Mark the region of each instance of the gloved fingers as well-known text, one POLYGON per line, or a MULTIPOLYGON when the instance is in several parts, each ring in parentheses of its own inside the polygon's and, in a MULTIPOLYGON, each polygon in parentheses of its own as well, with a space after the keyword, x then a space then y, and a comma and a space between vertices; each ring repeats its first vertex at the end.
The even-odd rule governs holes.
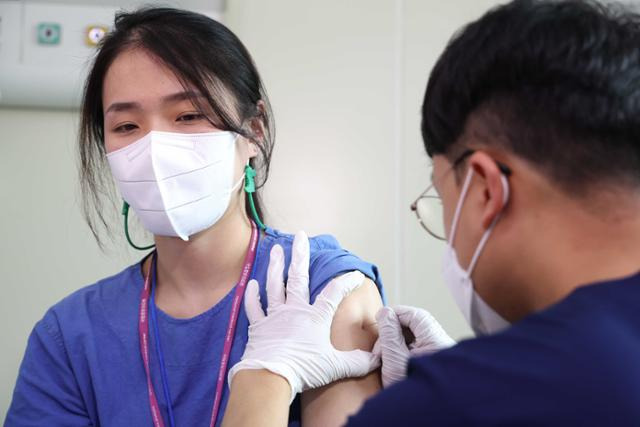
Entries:
POLYGON ((409 352, 403 336, 401 324, 394 310, 389 307, 383 307, 376 313, 376 318, 378 325, 379 338, 378 339, 383 347, 382 353, 384 358, 384 348, 402 347, 405 352, 409 352))
POLYGON ((383 389, 405 378, 406 376, 406 366, 408 362, 406 355, 397 354, 396 352, 392 352, 389 348, 384 348, 380 339, 377 339, 371 352, 376 356, 380 358, 381 362, 381 376, 383 387, 383 389))
POLYGON ((251 325, 252 324, 264 318, 265 316, 260 301, 259 286, 257 280, 251 280, 247 285, 244 298, 246 315, 251 325))
POLYGON ((383 387, 386 388, 393 384, 406 378, 407 374, 407 369, 409 358, 408 356, 399 354, 393 352, 389 352, 381 355, 382 363, 381 374, 383 387))
POLYGON ((406 376, 406 369, 410 355, 409 349, 405 340, 401 323, 393 308, 388 307, 382 307, 375 316, 378 323, 379 336, 377 344, 379 343, 382 363, 382 368, 381 373, 383 385, 385 388, 405 378, 406 376))
POLYGON ((283 277, 284 265, 284 253, 282 247, 279 245, 274 245, 271 250, 269 264, 267 274, 267 280, 266 287, 268 303, 267 313, 269 314, 275 307, 285 303, 285 290, 283 277))
POLYGON ((292 247, 292 255, 288 273, 286 298, 287 304, 291 303, 304 304, 309 304, 309 241, 305 232, 301 231, 296 234, 292 247))
POLYGON ((363 284, 364 280, 364 275, 358 271, 352 271, 331 280, 325 287, 315 301, 314 306, 322 311, 323 314, 332 318, 341 302, 346 297, 363 284))
POLYGON ((422 330, 423 332, 426 326, 433 323, 437 323, 435 319, 428 311, 415 307, 401 305, 393 306, 393 308, 398 317, 402 326, 408 327, 413 333, 417 337, 422 330))
MULTIPOLYGON (((367 375, 381 366, 381 360, 379 356, 371 352, 360 350, 354 350, 350 351, 338 351, 339 355, 345 363, 347 372, 345 374, 344 378, 360 377, 367 375)), ((342 378, 335 378, 338 379, 344 379, 342 378)))
POLYGON ((438 322, 428 311, 410 306, 395 306, 394 309, 399 319, 401 325, 408 327, 415 336, 415 341, 411 346, 412 349, 426 349, 434 351, 454 345, 455 341, 451 339, 438 322))

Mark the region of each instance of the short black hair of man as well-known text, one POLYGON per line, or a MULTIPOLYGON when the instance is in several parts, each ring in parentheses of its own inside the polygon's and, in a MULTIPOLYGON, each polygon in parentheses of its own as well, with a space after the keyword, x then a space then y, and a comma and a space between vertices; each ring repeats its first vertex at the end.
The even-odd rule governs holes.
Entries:
POLYGON ((597 183, 623 183, 633 186, 640 184, 640 16, 620 5, 606 5, 590 1, 517 0, 493 9, 476 21, 469 24, 454 36, 437 62, 429 79, 422 109, 422 134, 428 155, 444 154, 451 160, 464 151, 468 133, 485 146, 499 146, 529 161, 567 190, 580 194, 597 183))

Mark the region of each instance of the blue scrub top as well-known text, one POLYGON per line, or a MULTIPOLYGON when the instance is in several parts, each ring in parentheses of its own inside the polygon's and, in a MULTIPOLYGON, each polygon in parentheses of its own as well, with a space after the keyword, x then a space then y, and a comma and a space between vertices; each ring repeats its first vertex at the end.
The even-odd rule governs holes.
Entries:
MULTIPOLYGON (((144 368, 140 354, 137 319, 143 279, 140 263, 136 263, 120 273, 76 292, 52 307, 36 325, 30 337, 20 371, 5 426, 152 426, 144 368)), ((158 323, 170 388, 176 426, 209 426, 218 369, 235 288, 217 304, 202 314, 189 319, 176 319, 158 310, 158 323)), ((331 278, 358 269, 374 281, 382 292, 382 284, 376 267, 361 260, 341 247, 333 237, 325 235, 310 239, 310 293, 312 302, 331 278)), ((287 270, 290 260, 293 237, 268 228, 260 239, 252 278, 259 281, 262 305, 266 309, 266 275, 271 247, 277 243, 284 247, 287 270)), ((248 321, 243 307, 239 316, 229 367, 240 361, 247 341, 248 321)), ((156 396, 167 426, 167 409, 154 342, 151 334, 150 363, 156 396)), ((300 402, 297 398, 291 407, 290 425, 300 425, 300 402)), ((217 424, 222 421, 229 395, 226 383, 217 424)))
POLYGON ((640 426, 640 274, 626 278, 580 287, 558 304, 528 317, 502 333, 462 342, 454 347, 434 355, 414 359, 410 362, 407 380, 396 384, 366 402, 360 413, 350 419, 348 426, 428 425, 439 426, 640 426))

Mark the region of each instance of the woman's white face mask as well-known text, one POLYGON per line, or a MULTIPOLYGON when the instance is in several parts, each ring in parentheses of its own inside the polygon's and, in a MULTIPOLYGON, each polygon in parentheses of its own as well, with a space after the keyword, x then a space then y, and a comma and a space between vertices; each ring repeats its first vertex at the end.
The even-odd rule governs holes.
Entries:
POLYGON ((155 235, 179 237, 186 241, 191 236, 214 225, 227 210, 232 193, 241 185, 243 178, 233 184, 237 134, 224 131, 191 134, 151 131, 140 139, 125 147, 107 154, 107 158, 118 188, 123 198, 134 210, 145 228, 155 235))
MULTIPOLYGON (((477 335, 483 335, 495 333, 508 327, 509 323, 490 307, 477 293, 474 288, 471 276, 480 255, 495 225, 499 219, 499 213, 490 226, 485 232, 473 256, 469 267, 465 270, 460 264, 455 250, 453 246, 462 207, 468 191, 474 171, 470 168, 464 182, 454 215, 449 235, 449 239, 443 262, 443 273, 444 279, 456 303, 470 326, 477 335)), ((503 174, 502 179, 504 190, 504 206, 507 202, 509 197, 509 186, 506 178, 503 174)))

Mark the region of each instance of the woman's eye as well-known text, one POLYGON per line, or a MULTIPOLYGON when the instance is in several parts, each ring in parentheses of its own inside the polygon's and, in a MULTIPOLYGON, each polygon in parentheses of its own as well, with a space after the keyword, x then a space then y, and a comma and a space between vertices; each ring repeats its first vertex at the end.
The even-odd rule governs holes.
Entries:
POLYGON ((134 124, 130 123, 126 123, 114 128, 113 132, 127 132, 133 130, 138 127, 134 124))
POLYGON ((183 121, 188 122, 203 119, 204 115, 196 113, 193 113, 189 114, 185 114, 179 117, 178 117, 177 121, 183 121))

